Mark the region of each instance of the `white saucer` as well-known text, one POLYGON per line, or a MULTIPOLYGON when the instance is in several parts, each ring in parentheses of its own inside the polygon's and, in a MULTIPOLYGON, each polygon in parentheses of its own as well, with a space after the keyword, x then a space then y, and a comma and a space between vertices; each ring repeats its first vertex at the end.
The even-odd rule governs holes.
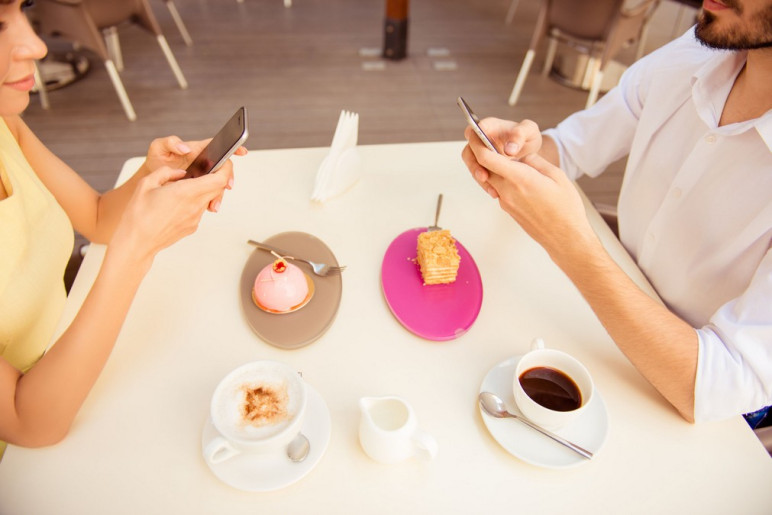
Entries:
MULTIPOLYGON (((480 406, 482 418, 492 436, 503 448, 516 457, 526 462, 537 466, 551 468, 563 468, 576 466, 591 461, 512 418, 495 418, 484 412, 480 406)), ((553 432, 584 448, 596 455, 603 445, 608 434, 608 418, 605 404, 597 388, 586 411, 571 424, 553 432)), ((480 391, 489 391, 502 398, 509 411, 517 415, 521 414, 516 405, 512 388, 516 365, 522 356, 518 355, 503 361, 490 370, 483 380, 480 391)))
MULTIPOLYGON (((276 490, 297 482, 312 470, 322 457, 330 440, 331 428, 331 419, 328 407, 320 394, 307 384, 308 399, 307 412, 301 430, 310 442, 310 451, 305 460, 298 463, 292 462, 282 450, 269 455, 240 454, 216 464, 204 460, 215 475, 223 482, 237 489, 253 492, 260 492, 276 490)), ((207 444, 219 434, 208 416, 202 434, 202 453, 207 444)))

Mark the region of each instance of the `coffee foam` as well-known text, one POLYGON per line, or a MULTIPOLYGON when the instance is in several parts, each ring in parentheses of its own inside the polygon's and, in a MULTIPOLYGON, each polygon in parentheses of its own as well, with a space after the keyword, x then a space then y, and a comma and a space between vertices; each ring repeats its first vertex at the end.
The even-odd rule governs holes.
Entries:
POLYGON ((245 369, 231 376, 219 387, 214 401, 212 414, 216 427, 227 436, 248 440, 260 440, 269 438, 280 433, 287 427, 300 411, 302 399, 302 388, 298 380, 288 378, 285 371, 264 367, 245 369))

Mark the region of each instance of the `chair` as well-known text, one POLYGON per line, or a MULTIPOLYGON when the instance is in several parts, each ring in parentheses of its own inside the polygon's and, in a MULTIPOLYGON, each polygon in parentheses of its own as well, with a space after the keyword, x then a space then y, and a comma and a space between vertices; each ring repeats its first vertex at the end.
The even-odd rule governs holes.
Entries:
MULTIPOLYGON (((288 8, 291 7, 292 3, 292 0, 283 0, 284 6, 288 8)), ((243 0, 237 0, 237 3, 242 3, 245 1, 243 0)))
POLYGON ((581 2, 577 0, 542 0, 531 42, 517 77, 508 101, 509 105, 515 105, 519 97, 533 60, 536 48, 545 32, 549 38, 549 44, 543 72, 546 76, 552 65, 557 48, 557 42, 561 41, 588 55, 589 59, 585 75, 591 82, 586 108, 591 106, 597 99, 606 66, 622 48, 636 41, 640 42, 636 58, 642 57, 646 30, 649 21, 660 0, 640 0, 635 6, 629 7, 625 6, 625 0, 594 0, 581 2))
POLYGON ((511 24, 517 9, 520 0, 512 0, 508 8, 506 16, 505 21, 507 25, 511 24))
POLYGON ((598 212, 617 238, 619 237, 618 216, 618 210, 616 205, 606 204, 607 203, 594 202, 593 205, 598 212))
POLYGON ((760 440, 762 444, 770 455, 772 458, 772 426, 766 426, 768 427, 758 428, 754 430, 756 435, 760 440))
POLYGON ((193 42, 191 37, 173 1, 174 0, 164 0, 168 10, 184 41, 187 46, 192 46, 193 42))
POLYGON ((680 4, 678 12, 671 36, 671 40, 680 35, 685 29, 681 27, 686 11, 690 10, 698 14, 702 7, 702 0, 672 0, 676 3, 680 4))
POLYGON ((108 73, 127 116, 132 121, 136 119, 135 112, 118 73, 123 66, 117 34, 117 25, 127 22, 134 22, 154 34, 181 88, 186 89, 187 83, 146 0, 39 0, 35 8, 35 13, 39 31, 44 34, 63 36, 98 54, 103 60, 108 73))

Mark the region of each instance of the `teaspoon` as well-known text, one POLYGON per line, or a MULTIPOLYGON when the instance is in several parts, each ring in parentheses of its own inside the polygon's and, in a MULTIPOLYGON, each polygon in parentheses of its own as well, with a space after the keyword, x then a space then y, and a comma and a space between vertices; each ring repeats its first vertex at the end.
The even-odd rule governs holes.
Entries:
POLYGON ((497 418, 504 418, 509 417, 517 419, 532 428, 538 431, 559 443, 569 448, 585 458, 592 459, 593 455, 592 453, 573 443, 537 425, 523 417, 512 413, 508 411, 502 399, 490 392, 481 392, 479 395, 479 401, 484 411, 490 415, 497 418))
POLYGON ((310 450, 310 444, 308 439, 301 433, 298 434, 289 444, 287 448, 287 455, 292 462, 302 462, 307 456, 310 450))

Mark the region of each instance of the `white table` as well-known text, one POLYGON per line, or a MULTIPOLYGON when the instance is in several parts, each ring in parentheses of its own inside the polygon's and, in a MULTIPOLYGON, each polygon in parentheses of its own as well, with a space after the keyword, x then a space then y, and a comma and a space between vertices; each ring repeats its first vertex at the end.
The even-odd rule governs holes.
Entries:
MULTIPOLYGON (((236 160, 235 188, 226 194, 220 214, 206 214, 197 233, 160 254, 137 295, 110 360, 64 443, 46 449, 9 448, 0 467, 0 514, 343 513, 568 513, 769 513, 772 508, 772 461, 741 418, 693 426, 683 421, 617 349, 578 292, 541 249, 473 183, 460 159, 461 142, 360 147, 366 174, 352 190, 320 207, 308 202, 315 172, 327 149, 257 151, 236 160), (285 489, 264 493, 241 492, 217 480, 200 456, 200 439, 211 393, 221 377, 241 363, 258 359, 277 359, 295 366, 325 399, 332 417, 332 436, 325 454, 311 474, 285 489), (475 401, 482 379, 495 364, 526 351, 533 337, 542 336, 550 346, 571 352, 587 365, 606 403, 611 426, 606 443, 593 461, 572 469, 552 470, 529 465, 508 454, 487 432, 475 401), (263 239, 288 230, 309 232, 323 239, 348 268, 344 273, 342 302, 334 324, 323 337, 308 347, 287 352, 262 342, 246 324, 239 302, 238 284, 243 264, 252 251, 247 238, 263 239), (445 194, 440 224, 453 232, 475 258, 483 277, 484 297, 481 313, 471 330, 459 339, 443 343, 424 341, 405 330, 388 311, 379 284, 381 258, 389 244, 401 231, 433 222, 436 195, 445 194), (439 453, 434 461, 382 465, 365 456, 357 441, 360 396, 398 394, 411 401, 422 427, 438 439, 439 453)), ((96 274, 104 249, 96 245, 87 255, 67 303, 65 321, 72 318, 96 274)), ((591 219, 607 246, 634 278, 646 282, 594 211, 591 219)), ((132 159, 123 170, 135 169, 140 160, 132 159)))

